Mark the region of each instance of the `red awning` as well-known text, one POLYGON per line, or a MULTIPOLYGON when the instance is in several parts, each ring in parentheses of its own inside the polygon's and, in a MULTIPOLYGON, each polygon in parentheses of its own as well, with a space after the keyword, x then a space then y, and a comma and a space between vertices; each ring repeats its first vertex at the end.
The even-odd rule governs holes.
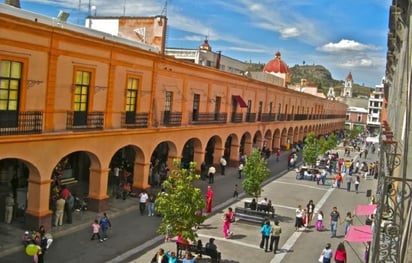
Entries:
POLYGON ((375 210, 377 206, 376 204, 371 204, 373 205, 357 205, 355 209, 355 215, 359 216, 364 215, 369 215, 374 214, 375 210))
POLYGON ((232 95, 232 98, 238 103, 241 108, 247 108, 248 106, 246 102, 245 102, 241 96, 237 95, 232 95))
POLYGON ((368 242, 372 240, 372 230, 371 226, 367 225, 361 226, 355 226, 351 225, 345 237, 345 241, 350 242, 368 242))

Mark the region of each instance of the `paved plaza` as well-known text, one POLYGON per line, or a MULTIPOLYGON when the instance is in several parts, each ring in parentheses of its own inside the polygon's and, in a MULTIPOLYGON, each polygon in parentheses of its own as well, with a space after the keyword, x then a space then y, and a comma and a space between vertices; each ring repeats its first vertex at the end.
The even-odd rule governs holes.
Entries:
MULTIPOLYGON (((234 234, 230 239, 224 239, 222 229, 222 214, 229 207, 243 207, 243 201, 251 199, 243 197, 230 203, 230 201, 217 207, 214 214, 208 218, 198 231, 198 235, 205 245, 210 237, 216 238, 215 242, 222 255, 222 262, 291 262, 316 262, 325 244, 330 242, 334 250, 339 242, 344 242, 344 232, 343 225, 338 225, 337 237, 331 239, 329 229, 329 214, 336 205, 343 221, 347 212, 354 212, 356 205, 369 203, 369 198, 365 195, 368 189, 376 190, 376 180, 362 178, 360 185, 360 191, 357 195, 354 190, 347 192, 345 183, 340 189, 322 185, 318 185, 314 181, 296 180, 294 171, 290 171, 279 178, 268 183, 263 189, 262 198, 266 197, 273 202, 276 212, 276 217, 280 222, 282 229, 280 241, 281 252, 277 254, 266 253, 259 246, 260 238, 259 225, 242 222, 233 223, 231 229, 234 234), (295 232, 295 210, 300 203, 304 208, 310 199, 316 204, 315 212, 322 210, 325 215, 325 230, 320 233, 313 226, 301 232, 295 232)), ((149 262, 159 248, 172 251, 176 249, 175 242, 167 242, 153 246, 129 263, 149 262)), ((345 243, 349 262, 363 262, 364 247, 362 243, 345 243)), ((365 216, 354 217, 354 225, 363 225, 365 221, 365 216)), ((118 262, 123 260, 121 255, 111 262, 118 262)), ((378 157, 373 155, 368 158, 374 159, 378 157)), ((206 258, 198 262, 207 262, 206 258)), ((317 217, 316 213, 312 225, 317 217)))

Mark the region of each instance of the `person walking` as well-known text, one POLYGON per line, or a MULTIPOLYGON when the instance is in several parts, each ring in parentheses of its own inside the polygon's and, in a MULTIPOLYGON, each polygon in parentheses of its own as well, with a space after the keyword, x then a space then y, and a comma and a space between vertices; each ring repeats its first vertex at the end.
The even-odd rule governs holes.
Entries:
POLYGON ((139 208, 141 215, 145 215, 144 214, 146 208, 146 204, 149 197, 146 191, 144 189, 139 195, 139 208))
POLYGON ((95 219, 92 225, 92 233, 91 240, 94 240, 96 236, 100 242, 104 242, 103 241, 101 238, 100 233, 100 229, 101 227, 97 219, 95 219))
POLYGON ((345 177, 347 188, 346 186, 347 192, 350 192, 351 190, 351 186, 352 180, 353 180, 351 175, 349 174, 345 177))
POLYGON ((265 249, 265 252, 269 252, 268 248, 269 244, 269 239, 271 235, 271 231, 272 227, 269 220, 267 220, 262 226, 260 230, 261 235, 262 235, 260 244, 260 248, 265 249))
POLYGON ((360 176, 358 174, 355 178, 355 183, 354 181, 355 188, 355 192, 358 193, 359 191, 360 180, 360 176))
POLYGON ((228 239, 229 237, 230 221, 230 217, 228 213, 225 213, 223 216, 223 234, 225 239, 228 239))
POLYGON ((336 263, 347 263, 347 255, 346 250, 344 244, 345 243, 341 243, 343 242, 339 243, 335 252, 334 258, 336 263))
POLYGON ((13 216, 13 212, 15 203, 15 200, 13 196, 13 193, 9 193, 5 200, 5 223, 7 224, 11 224, 13 216))
POLYGON ((235 184, 233 192, 233 198, 239 199, 238 198, 238 186, 239 185, 235 184))
POLYGON ((64 210, 66 201, 60 195, 59 199, 57 199, 55 206, 55 217, 54 226, 59 226, 63 225, 64 210))
POLYGON ((322 251, 321 253, 322 263, 331 263, 331 259, 333 254, 333 252, 331 248, 331 244, 329 243, 327 243, 325 247, 322 251))
POLYGON ((274 225, 271 230, 271 236, 270 243, 269 247, 271 252, 273 249, 273 251, 275 255, 278 250, 278 246, 280 239, 280 235, 282 232, 282 230, 280 226, 279 227, 279 222, 280 221, 276 220, 274 221, 274 225))
POLYGON ((209 184, 207 191, 206 200, 206 211, 207 213, 211 213, 212 208, 213 194, 214 196, 212 188, 209 184))
POLYGON ((240 163, 238 169, 238 178, 241 179, 244 166, 243 163, 240 163))
POLYGON ((331 213, 330 214, 330 224, 331 238, 336 237, 337 228, 338 222, 338 220, 340 224, 341 222, 341 220, 339 212, 337 211, 337 207, 333 207, 333 209, 331 213))
POLYGON ((319 211, 318 213, 316 225, 316 230, 318 231, 322 231, 323 229, 323 221, 324 215, 322 211, 319 211))
POLYGON ((227 163, 227 162, 224 156, 223 155, 220 159, 221 173, 222 176, 226 175, 225 174, 225 170, 227 163))
POLYGON ((303 226, 304 225, 303 222, 304 210, 303 210, 301 205, 298 205, 298 207, 295 212, 296 216, 295 217, 295 231, 299 231, 299 228, 303 226))
POLYGON ((168 257, 165 253, 163 248, 160 248, 156 254, 154 256, 150 262, 153 263, 168 263, 168 257))
POLYGON ((347 212, 347 214, 343 222, 344 224, 344 229, 345 235, 346 235, 349 229, 349 228, 353 223, 353 218, 351 212, 347 212))
POLYGON ((151 191, 148 196, 147 203, 149 204, 147 205, 148 211, 148 216, 154 216, 155 212, 155 193, 154 195, 151 191))
POLYGON ((309 201, 307 205, 307 222, 306 222, 308 229, 311 225, 311 223, 313 218, 313 214, 315 209, 315 205, 313 201, 314 200, 309 200, 309 201))
POLYGON ((214 182, 214 176, 216 172, 216 168, 212 165, 211 165, 208 170, 209 184, 213 184, 214 182))
POLYGON ((106 241, 108 238, 107 234, 108 230, 112 226, 110 221, 105 212, 100 220, 100 224, 102 232, 101 239, 99 240, 103 241, 106 241))

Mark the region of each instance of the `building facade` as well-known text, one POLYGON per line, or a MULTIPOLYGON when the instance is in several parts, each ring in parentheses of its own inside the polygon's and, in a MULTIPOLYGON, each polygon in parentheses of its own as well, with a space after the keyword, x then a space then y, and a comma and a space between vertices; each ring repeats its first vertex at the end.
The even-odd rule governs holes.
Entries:
POLYGON ((355 128, 359 128, 362 130, 360 131, 364 131, 368 128, 367 127, 368 109, 357 107, 348 107, 346 115, 345 128, 351 130, 355 128))
POLYGON ((368 118, 367 122, 368 130, 371 132, 369 133, 378 134, 380 129, 381 123, 381 115, 382 107, 384 99, 383 100, 384 91, 383 93, 384 87, 383 80, 381 84, 375 86, 375 88, 371 93, 368 102, 368 118))
MULTIPOLYGON (((313 131, 319 136, 343 130, 347 105, 288 90, 284 87, 176 59, 165 55, 143 44, 139 44, 92 30, 59 22, 47 17, 0 4, 0 194, 3 199, 11 190, 16 195, 19 211, 24 214, 27 227, 35 229, 41 224, 51 228, 54 186, 66 185, 77 194, 87 193, 89 209, 100 212, 108 208, 108 199, 114 194, 110 188, 126 177, 135 189, 146 189, 157 183, 167 167, 171 167, 174 159, 180 159, 184 165, 194 160, 199 171, 201 163, 217 164, 221 156, 225 156, 231 163, 236 163, 241 153, 250 153, 253 147, 274 149, 279 148, 286 149, 292 145, 303 141, 307 133, 313 131)), ((0 213, 4 213, 4 207, 0 205, 0 213)))
POLYGON ((411 243, 412 215, 411 197, 412 183, 412 156, 411 147, 412 143, 411 130, 412 117, 411 112, 411 78, 412 46, 411 37, 412 23, 411 19, 412 11, 412 2, 405 0, 393 0, 390 8, 387 58, 386 71, 383 87, 383 102, 381 118, 380 159, 379 163, 378 186, 376 196, 378 204, 373 233, 371 262, 412 262, 412 247, 411 243))

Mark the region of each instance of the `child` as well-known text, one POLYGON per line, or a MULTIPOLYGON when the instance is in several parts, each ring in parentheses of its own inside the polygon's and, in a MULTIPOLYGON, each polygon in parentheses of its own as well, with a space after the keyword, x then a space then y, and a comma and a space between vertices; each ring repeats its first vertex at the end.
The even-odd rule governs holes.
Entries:
POLYGON ((236 183, 234 187, 233 198, 239 199, 238 198, 238 186, 236 183))
POLYGON ((166 229, 166 230, 165 240, 163 241, 167 242, 171 239, 172 227, 171 225, 168 225, 166 229))
POLYGON ((103 241, 100 236, 99 231, 100 233, 100 223, 99 225, 97 218, 92 225, 92 233, 93 233, 91 237, 91 240, 94 240, 97 235, 98 241, 99 239, 101 243, 103 241))
POLYGON ((322 231, 323 229, 323 213, 324 212, 320 211, 318 212, 318 216, 316 224, 316 230, 318 231, 322 231))

